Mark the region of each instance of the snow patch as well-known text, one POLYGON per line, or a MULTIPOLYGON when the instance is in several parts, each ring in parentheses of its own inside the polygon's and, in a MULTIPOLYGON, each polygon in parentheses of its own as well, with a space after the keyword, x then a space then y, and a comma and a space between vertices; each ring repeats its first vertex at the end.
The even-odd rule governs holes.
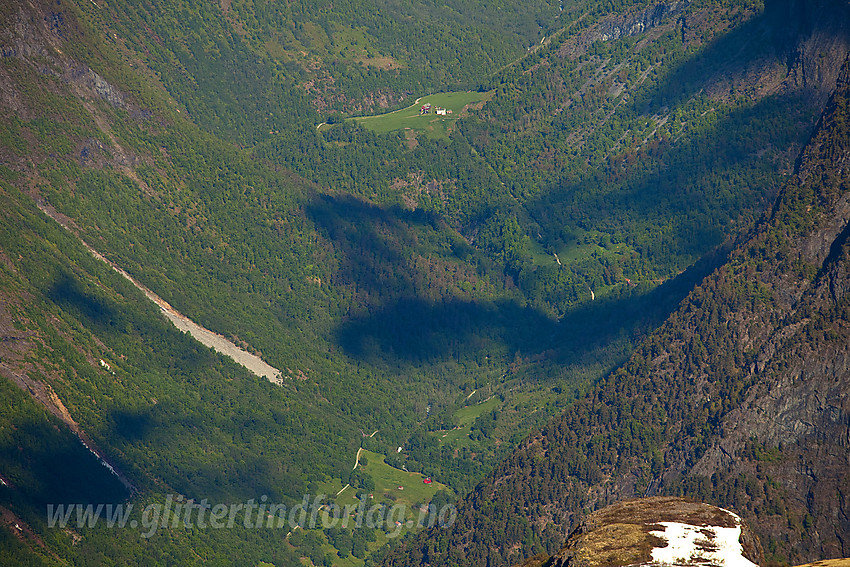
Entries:
POLYGON ((653 549, 651 553, 653 565, 679 565, 683 563, 722 567, 759 567, 743 556, 743 550, 739 540, 741 533, 740 519, 733 514, 738 524, 736 527, 729 528, 716 526, 697 526, 676 522, 658 522, 665 527, 664 531, 653 531, 649 533, 667 541, 667 546, 653 549))

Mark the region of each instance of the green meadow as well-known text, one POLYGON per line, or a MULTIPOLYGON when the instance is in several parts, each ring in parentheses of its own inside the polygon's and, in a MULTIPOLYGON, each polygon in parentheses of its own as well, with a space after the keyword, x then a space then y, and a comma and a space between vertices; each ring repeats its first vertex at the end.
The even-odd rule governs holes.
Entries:
MULTIPOLYGON (((363 449, 361 456, 361 463, 358 469, 371 477, 376 485, 372 492, 375 503, 382 501, 390 503, 399 503, 411 506, 418 504, 427 504, 438 490, 445 490, 451 494, 452 490, 445 485, 435 480, 430 484, 423 483, 425 476, 419 473, 405 471, 394 467, 386 463, 384 455, 363 449), (366 465, 362 466, 365 459, 366 465)), ((361 491, 353 487, 349 487, 333 499, 340 506, 357 504, 356 494, 361 491)), ((316 493, 334 495, 343 487, 336 478, 318 485, 316 493)))
POLYGON ((352 118, 363 126, 375 132, 382 133, 404 129, 423 132, 430 137, 437 138, 445 138, 454 122, 466 112, 469 106, 486 101, 492 96, 492 92, 465 91, 441 93, 421 97, 409 107, 380 115, 352 118), (430 114, 420 115, 420 108, 427 103, 433 104, 430 114), (452 110, 451 114, 438 115, 433 111, 436 106, 452 110))
POLYGON ((486 412, 495 409, 500 403, 499 399, 494 396, 482 402, 477 404, 464 407, 456 411, 454 416, 458 423, 456 428, 441 434, 440 439, 442 443, 455 443, 462 446, 470 441, 469 436, 472 425, 477 418, 486 412))
POLYGON ((361 468, 375 481, 374 499, 388 499, 396 503, 405 504, 409 507, 418 504, 427 504, 438 490, 446 490, 451 493, 451 489, 435 480, 430 484, 426 484, 422 481, 426 478, 420 473, 404 471, 386 464, 384 455, 365 450, 361 454, 367 458, 367 465, 361 468))
MULTIPOLYGON (((366 511, 378 503, 388 507, 403 505, 406 512, 405 520, 419 521, 419 506, 428 504, 439 489, 450 493, 453 491, 445 485, 436 481, 429 484, 424 483, 425 476, 419 473, 409 472, 395 468, 386 463, 384 455, 366 450, 361 452, 361 464, 358 469, 370 476, 374 482, 375 487, 365 504, 366 511)), ((364 491, 349 486, 330 501, 343 508, 348 506, 350 510, 356 510, 359 503, 357 496, 364 491)), ((333 556, 333 567, 361 567, 365 561, 350 554, 343 558, 336 555, 336 550, 328 543, 323 543, 322 548, 324 552, 333 556)), ((318 485, 316 493, 334 495, 343 487, 335 479, 318 485)), ((368 550, 374 551, 389 541, 390 535, 383 530, 376 530, 376 540, 368 544, 368 550)), ((399 528, 396 537, 401 536, 411 530, 411 526, 404 525, 399 528)), ((324 520, 330 526, 331 520, 326 509, 322 514, 324 520)), ((312 565, 307 558, 302 558, 303 565, 312 565)), ((326 542, 325 536, 319 531, 314 531, 326 542)))

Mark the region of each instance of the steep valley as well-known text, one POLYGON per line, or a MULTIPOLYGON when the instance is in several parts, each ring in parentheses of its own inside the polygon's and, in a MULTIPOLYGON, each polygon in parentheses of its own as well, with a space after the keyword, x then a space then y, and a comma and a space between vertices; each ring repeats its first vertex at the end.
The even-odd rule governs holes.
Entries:
POLYGON ((781 565, 850 555, 847 265, 850 9, 845 1, 748 0, 519 2, 354 0, 331 3, 36 0, 0 5, 0 391, 0 563, 44 565, 510 565, 541 553, 554 554, 589 513, 633 496, 685 496, 736 510, 762 541, 766 563, 781 565), (405 506, 417 514, 458 508, 450 526, 327 527, 303 522, 256 530, 243 503, 230 529, 190 529, 176 520, 150 532, 84 523, 57 530, 44 513, 59 504, 132 506, 137 527, 163 502, 280 503, 292 510, 309 495, 325 498, 319 519, 338 506, 405 506), (420 97, 448 101, 463 99, 447 127, 360 117, 406 108, 420 97), (179 313, 258 364, 251 371, 184 334, 179 313))

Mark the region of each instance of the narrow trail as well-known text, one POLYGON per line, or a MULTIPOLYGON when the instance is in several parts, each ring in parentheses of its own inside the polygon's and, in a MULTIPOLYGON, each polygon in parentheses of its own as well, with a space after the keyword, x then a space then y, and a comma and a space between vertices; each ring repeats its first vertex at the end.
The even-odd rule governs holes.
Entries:
POLYGON ((274 384, 281 385, 283 380, 280 370, 273 367, 257 356, 248 352, 237 346, 225 337, 201 326, 176 310, 168 303, 135 279, 125 271, 106 258, 85 242, 71 226, 68 219, 50 207, 41 203, 36 203, 40 210, 58 223, 76 237, 94 257, 107 264, 145 294, 147 298, 158 306, 165 317, 180 330, 188 333, 200 343, 215 350, 219 353, 229 357, 256 375, 267 379, 274 384))

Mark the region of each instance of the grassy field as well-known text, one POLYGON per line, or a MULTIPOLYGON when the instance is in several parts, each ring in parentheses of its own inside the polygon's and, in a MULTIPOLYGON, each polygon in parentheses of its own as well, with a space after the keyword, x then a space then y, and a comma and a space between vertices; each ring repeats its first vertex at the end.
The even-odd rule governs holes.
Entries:
MULTIPOLYGON (((364 450, 361 454, 361 464, 365 458, 366 466, 359 465, 358 469, 368 474, 374 480, 375 488, 366 502, 366 511, 378 504, 383 504, 389 507, 403 505, 405 512, 404 519, 417 522, 419 518, 418 506, 429 503, 438 490, 453 491, 435 480, 430 484, 423 483, 424 477, 421 473, 408 472, 392 467, 385 462, 385 455, 364 450)), ((347 488, 338 496, 333 498, 342 487, 339 481, 335 479, 319 484, 316 488, 317 494, 327 494, 329 499, 341 507, 349 506, 355 510, 359 502, 357 496, 358 490, 352 487, 347 488)), ((350 555, 344 559, 337 556, 334 560, 334 567, 360 567, 364 564, 363 560, 350 555)), ((367 545, 370 551, 377 549, 389 541, 388 534, 379 529, 376 533, 377 540, 367 545)), ((401 526, 396 536, 402 536, 411 529, 407 526, 401 526)), ((325 544, 322 549, 327 553, 334 554, 334 548, 329 544, 325 544)), ((305 558, 302 563, 309 565, 310 561, 305 558)), ((326 510, 323 514, 328 524, 326 510)))
MULTIPOLYGON (((362 464, 357 468, 371 476, 376 485, 373 492, 375 503, 384 500, 390 503, 393 501, 411 506, 415 504, 427 504, 438 490, 446 490, 451 492, 450 488, 436 481, 429 484, 423 483, 424 477, 421 473, 408 472, 395 468, 387 464, 383 454, 376 453, 363 449, 361 456, 361 462, 365 456, 367 464, 364 468, 362 464), (386 494, 392 495, 393 498, 384 498, 386 494), (399 486, 405 487, 398 491, 399 486)), ((316 490, 318 494, 326 494, 332 498, 343 486, 339 480, 335 479, 318 485, 316 490)), ((356 491, 353 487, 349 487, 333 500, 340 506, 357 503, 356 496, 356 491)), ((469 423, 475 418, 471 417, 469 423)))
POLYGON ((451 489, 436 481, 429 484, 423 483, 424 477, 421 473, 408 472, 395 468, 385 463, 384 455, 365 450, 362 455, 366 457, 368 465, 361 469, 371 476, 375 483, 374 495, 376 500, 381 499, 407 505, 409 507, 419 504, 427 504, 438 490, 447 490, 451 493, 451 489))
POLYGON ((492 92, 483 92, 468 91, 441 93, 422 97, 409 107, 381 115, 352 118, 365 127, 376 132, 383 133, 404 129, 422 132, 432 138, 443 138, 447 137, 451 127, 459 117, 463 116, 470 106, 486 101, 492 96, 492 92), (435 115, 433 108, 442 107, 452 111, 450 115, 435 115), (420 115, 420 108, 427 103, 431 103, 433 107, 430 114, 420 115))
POLYGON ((447 432, 439 434, 441 442, 446 443, 453 443, 462 446, 470 441, 469 436, 473 422, 481 415, 486 412, 495 409, 500 404, 499 399, 495 397, 491 397, 481 403, 461 408, 455 412, 454 416, 458 422, 458 427, 447 432))

